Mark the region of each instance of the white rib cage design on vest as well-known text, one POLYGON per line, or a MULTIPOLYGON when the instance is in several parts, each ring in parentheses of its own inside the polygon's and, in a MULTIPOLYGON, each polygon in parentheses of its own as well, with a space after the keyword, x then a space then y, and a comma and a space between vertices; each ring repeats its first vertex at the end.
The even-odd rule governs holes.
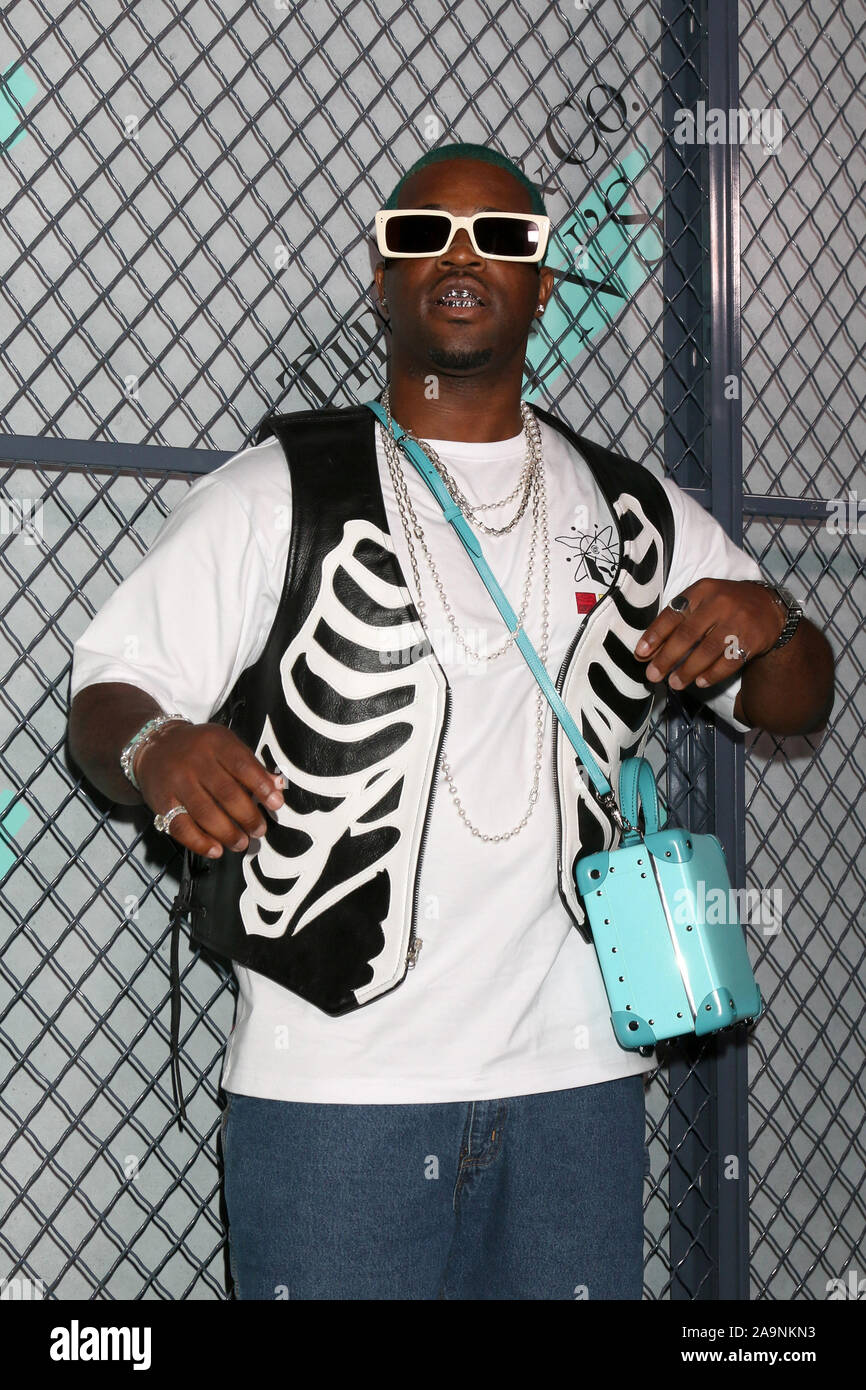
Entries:
MULTIPOLYGON (((641 635, 659 611, 665 583, 664 538, 636 496, 624 490, 615 501, 614 508, 621 530, 625 519, 636 534, 623 540, 623 560, 641 568, 650 562, 653 545, 657 561, 642 579, 621 565, 615 590, 609 590, 588 613, 560 692, 601 769, 619 798, 618 781, 622 750, 635 754, 643 752, 652 713, 651 704, 642 718, 637 705, 652 695, 643 679, 637 680, 628 666, 646 668, 632 655, 641 635), (624 602, 636 610, 635 617, 623 610, 624 602)), ((577 855, 611 847, 615 833, 611 822, 598 804, 586 773, 582 776, 576 764, 574 749, 557 723, 557 766, 563 834, 559 887, 576 922, 581 926, 586 918, 575 889, 572 867, 577 855), (578 806, 586 840, 594 843, 582 843, 578 823, 578 806)))
POLYGON ((384 872, 388 877, 387 914, 381 923, 386 945, 372 963, 373 979, 355 993, 359 1004, 402 976, 410 937, 415 864, 436 765, 437 739, 445 704, 446 681, 418 621, 411 618, 409 591, 376 575, 355 553, 367 543, 395 554, 390 536, 367 520, 347 520, 341 540, 322 562, 320 587, 311 611, 280 661, 282 691, 289 714, 302 722, 322 763, 321 769, 297 767, 281 744, 269 714, 254 751, 267 765, 270 759, 294 786, 323 800, 323 808, 299 812, 287 804, 271 815, 291 840, 298 852, 283 853, 269 840, 253 841, 243 863, 245 886, 238 905, 245 932, 274 938, 313 929, 320 914, 338 904, 355 888, 384 872), (344 837, 370 837, 378 833, 390 846, 348 876, 329 883, 328 858, 344 837), (348 605, 345 595, 363 595, 364 606, 379 616, 380 623, 368 622, 348 605), (293 672, 296 666, 310 697, 306 699, 293 672))

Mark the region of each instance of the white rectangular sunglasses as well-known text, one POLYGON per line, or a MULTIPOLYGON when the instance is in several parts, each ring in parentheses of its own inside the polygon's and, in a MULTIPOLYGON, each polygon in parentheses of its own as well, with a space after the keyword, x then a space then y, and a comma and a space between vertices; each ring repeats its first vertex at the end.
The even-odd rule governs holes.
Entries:
POLYGON ((441 210, 381 209, 375 215, 376 238, 379 252, 387 258, 415 258, 439 255, 449 247, 457 231, 464 227, 477 254, 487 259, 531 263, 540 262, 546 249, 551 221, 547 216, 531 213, 482 212, 469 217, 459 217, 441 210))

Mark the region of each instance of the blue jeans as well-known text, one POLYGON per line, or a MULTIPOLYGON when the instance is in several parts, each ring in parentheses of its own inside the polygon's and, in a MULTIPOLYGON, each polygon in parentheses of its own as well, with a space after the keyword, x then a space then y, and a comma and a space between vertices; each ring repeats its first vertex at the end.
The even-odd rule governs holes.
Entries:
POLYGON ((643 1182, 647 1169, 643 1077, 631 1076, 595 1085, 495 1100, 415 1104, 346 1104, 287 1102, 230 1093, 223 1115, 222 1134, 230 1262, 236 1297, 243 1300, 506 1300, 641 1299, 643 1266, 643 1182))

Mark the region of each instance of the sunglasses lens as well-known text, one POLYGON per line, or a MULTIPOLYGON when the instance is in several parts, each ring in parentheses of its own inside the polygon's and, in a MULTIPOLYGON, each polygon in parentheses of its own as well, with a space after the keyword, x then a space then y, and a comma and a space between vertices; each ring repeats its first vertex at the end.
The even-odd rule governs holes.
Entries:
POLYGON ((476 240, 482 253, 489 256, 530 257, 537 252, 541 234, 539 224, 531 218, 522 219, 497 217, 492 215, 478 218, 474 227, 476 240))
POLYGON ((447 243, 451 225, 448 217, 432 213, 424 216, 396 216, 389 219, 385 228, 386 243, 388 250, 396 255, 415 254, 434 254, 442 250, 447 243))

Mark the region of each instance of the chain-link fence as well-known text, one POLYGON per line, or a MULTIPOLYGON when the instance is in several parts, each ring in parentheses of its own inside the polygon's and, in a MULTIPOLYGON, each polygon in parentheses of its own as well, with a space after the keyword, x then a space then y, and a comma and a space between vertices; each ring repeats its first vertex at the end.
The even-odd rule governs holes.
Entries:
MULTIPOLYGON (((4 181, 2 423, 2 642, 0 1047, 0 1278, 32 1282, 51 1298, 224 1298, 228 1292, 216 1141, 220 1063, 233 1012, 234 978, 212 963, 184 954, 182 1053, 188 1132, 173 1127, 168 1060, 168 911, 179 865, 145 813, 112 807, 79 781, 64 746, 71 644, 148 546, 190 479, 248 443, 266 411, 366 399, 386 378, 387 338, 371 297, 371 217, 404 169, 429 145, 461 138, 496 144, 542 184, 555 227, 556 294, 530 344, 526 392, 584 432, 690 488, 710 507, 741 481, 714 456, 711 400, 718 386, 708 262, 736 248, 714 244, 709 183, 722 176, 704 145, 673 140, 677 112, 713 98, 713 19, 700 4, 430 3, 306 3, 72 6, 54 17, 32 0, 11 1, 3 19, 11 61, 0 86, 4 181)), ((839 634, 841 692, 829 740, 749 739, 748 880, 786 888, 784 932, 750 938, 769 1012, 752 1038, 753 1263, 757 1295, 825 1297, 811 1271, 843 1272, 862 1231, 862 982, 856 858, 863 827, 854 814, 863 662, 854 655, 863 548, 801 520, 749 522, 745 545, 777 579, 796 572, 811 615, 839 634), (804 801, 816 839, 794 841, 804 801)), ((833 497, 854 475, 851 425, 857 400, 856 235, 844 226, 856 210, 856 26, 840 5, 821 48, 803 41, 811 16, 743 13, 743 40, 765 56, 741 62, 753 102, 791 110, 780 150, 744 156, 744 327, 743 415, 748 489, 833 497), (780 202, 808 206, 820 242, 812 182, 824 180, 842 230, 809 272, 844 327, 821 333, 792 262, 780 202), (830 147, 803 120, 824 75, 844 116, 830 147), (809 59, 773 72, 786 44, 809 59), (768 217, 768 178, 784 180, 768 217), (807 404, 807 387, 829 403, 822 412, 807 404), (798 313, 815 324, 807 345, 798 313)), ((745 1135, 727 1113, 730 1066, 745 1108, 744 1044, 669 1049, 647 1092, 653 1174, 647 1190, 647 1297, 715 1297, 749 1247, 727 1237, 726 1155, 746 1159, 745 1135)), ((724 790, 737 771, 718 754, 735 743, 673 698, 648 751, 684 824, 738 833, 724 790)))
POLYGON ((778 742, 767 735, 748 735, 746 835, 750 878, 780 887, 784 904, 783 930, 766 939, 757 966, 769 1008, 750 1050, 752 1298, 826 1298, 833 1281, 863 1278, 866 1047, 863 1028, 866 999, 863 850, 866 837, 864 814, 864 547, 866 508, 857 516, 857 487, 862 489, 864 370, 864 137, 863 46, 865 13, 863 5, 787 6, 783 25, 776 5, 751 3, 740 5, 742 104, 780 108, 785 123, 781 144, 771 160, 749 145, 741 155, 744 484, 746 494, 836 500, 820 522, 809 520, 803 504, 781 519, 770 504, 756 505, 744 541, 765 568, 806 598, 814 621, 826 629, 837 658, 837 697, 831 725, 824 737, 778 742))

